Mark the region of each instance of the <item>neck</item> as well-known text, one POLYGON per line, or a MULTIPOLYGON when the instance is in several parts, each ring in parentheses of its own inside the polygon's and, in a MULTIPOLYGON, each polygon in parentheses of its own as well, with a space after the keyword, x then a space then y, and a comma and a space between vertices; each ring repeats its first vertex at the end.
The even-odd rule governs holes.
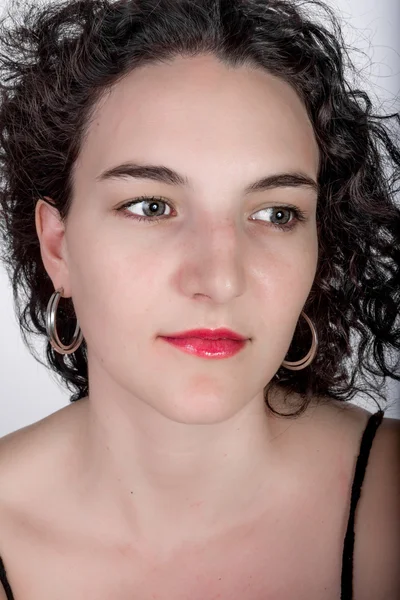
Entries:
MULTIPOLYGON (((290 479, 289 470, 291 465, 288 441, 293 420, 276 417, 267 411, 262 396, 256 398, 228 420, 218 423, 197 425, 174 422, 143 402, 125 403, 111 402, 101 394, 91 393, 90 397, 80 401, 85 408, 85 424, 84 449, 80 457, 83 466, 82 481, 90 510, 106 511, 117 519, 122 531, 128 532, 131 538, 149 546, 159 544, 161 539, 172 548, 185 539, 206 539, 257 516, 267 510, 276 492, 277 485, 285 486, 290 479)), ((115 522, 112 529, 117 530, 118 526, 115 522)))

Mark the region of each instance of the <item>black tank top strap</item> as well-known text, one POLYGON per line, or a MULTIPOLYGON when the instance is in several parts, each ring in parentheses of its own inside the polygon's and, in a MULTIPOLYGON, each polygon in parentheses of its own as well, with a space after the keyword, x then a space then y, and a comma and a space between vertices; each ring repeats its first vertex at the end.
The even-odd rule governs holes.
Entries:
POLYGON ((4 589, 6 594, 7 600, 15 600, 9 583, 7 578, 6 573, 5 567, 2 559, 0 555, 0 582, 2 585, 4 589))
POLYGON ((384 411, 380 410, 369 417, 369 418, 361 440, 359 453, 356 464, 351 494, 350 510, 346 534, 344 540, 342 563, 341 588, 341 600, 352 600, 353 596, 353 559, 355 535, 354 529, 357 504, 359 500, 367 466, 371 448, 376 432, 384 417, 384 411))

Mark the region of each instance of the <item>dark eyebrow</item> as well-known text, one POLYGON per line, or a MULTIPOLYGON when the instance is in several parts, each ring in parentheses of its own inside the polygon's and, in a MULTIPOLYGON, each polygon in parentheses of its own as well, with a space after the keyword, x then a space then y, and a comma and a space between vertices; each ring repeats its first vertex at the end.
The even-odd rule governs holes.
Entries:
POLYGON ((99 175, 96 179, 100 181, 110 179, 130 177, 134 178, 147 179, 169 184, 174 185, 189 186, 189 181, 186 177, 182 176, 175 171, 165 166, 151 165, 141 165, 134 163, 128 162, 109 169, 99 175))
POLYGON ((308 175, 300 173, 282 173, 265 177, 255 182, 246 188, 245 193, 248 194, 253 192, 264 191, 270 189, 282 187, 310 187, 318 193, 319 189, 318 183, 308 175))
MULTIPOLYGON (((130 162, 127 162, 102 172, 96 179, 100 181, 130 177, 134 178, 147 179, 173 185, 190 187, 190 182, 188 178, 169 168, 164 166, 154 165, 142 165, 130 162)), ((319 187, 316 181, 312 178, 305 174, 293 172, 270 175, 259 180, 246 187, 245 194, 249 194, 253 192, 258 192, 280 187, 310 187, 318 193, 319 187)))

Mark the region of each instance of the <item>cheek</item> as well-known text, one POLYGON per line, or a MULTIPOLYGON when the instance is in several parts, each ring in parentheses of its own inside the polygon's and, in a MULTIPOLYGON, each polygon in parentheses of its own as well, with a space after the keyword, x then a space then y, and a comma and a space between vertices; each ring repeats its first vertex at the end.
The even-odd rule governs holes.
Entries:
POLYGON ((263 341, 266 357, 273 361, 273 357, 278 354, 285 355, 291 343, 300 314, 309 295, 314 280, 317 260, 317 255, 311 248, 306 251, 295 253, 291 252, 276 254, 267 261, 258 259, 258 262, 253 272, 255 277, 254 294, 254 313, 258 315, 259 331, 263 333, 263 341))
POLYGON ((91 339, 96 345, 101 337, 101 344, 106 339, 120 338, 126 334, 139 329, 146 323, 146 317, 153 311, 154 299, 160 299, 159 288, 163 270, 162 265, 156 256, 149 253, 129 252, 116 244, 106 243, 104 236, 101 243, 95 241, 91 245, 87 237, 85 247, 74 246, 74 255, 71 262, 70 273, 75 309, 85 337, 89 346, 91 339))
POLYGON ((292 306, 295 313, 306 300, 312 286, 315 276, 318 256, 316 249, 307 247, 306 249, 295 252, 270 255, 267 260, 259 256, 253 263, 252 273, 255 284, 257 298, 263 305, 272 307, 279 312, 283 310, 287 311, 292 306))

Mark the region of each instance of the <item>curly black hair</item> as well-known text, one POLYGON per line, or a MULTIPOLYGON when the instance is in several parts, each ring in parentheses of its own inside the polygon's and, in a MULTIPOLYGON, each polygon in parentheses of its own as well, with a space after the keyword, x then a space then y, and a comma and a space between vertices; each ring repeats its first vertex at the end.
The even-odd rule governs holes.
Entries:
MULTIPOLYGON (((258 66, 288 82, 302 99, 312 123, 320 153, 318 180, 320 190, 317 209, 319 256, 315 279, 303 310, 315 325, 319 342, 317 355, 309 367, 294 372, 281 367, 263 391, 267 407, 276 412, 269 402, 268 391, 273 385, 300 396, 302 404, 285 416, 299 416, 315 397, 349 402, 357 393, 365 393, 376 402, 387 401, 382 390, 387 376, 400 381, 395 364, 400 346, 400 210, 396 203, 400 173, 399 113, 375 115, 370 95, 351 82, 348 73, 356 74, 337 15, 320 1, 272 0, 86 0, 49 1, 40 6, 31 1, 11 4, 0 24, 0 163, 1 167, 0 224, 3 263, 12 282, 13 296, 23 339, 37 360, 27 334, 46 337, 45 316, 48 302, 54 288, 42 262, 34 217, 37 199, 47 197, 53 198, 62 219, 66 220, 74 193, 71 174, 95 108, 104 93, 136 67, 185 56, 211 53, 226 64, 258 66)), ((56 353, 47 340, 45 365, 58 374, 76 401, 89 394, 86 341, 70 356, 56 353)), ((62 300, 56 323, 61 340, 69 340, 75 329, 73 301, 62 300)), ((287 360, 306 355, 310 347, 310 329, 300 318, 287 360)))

